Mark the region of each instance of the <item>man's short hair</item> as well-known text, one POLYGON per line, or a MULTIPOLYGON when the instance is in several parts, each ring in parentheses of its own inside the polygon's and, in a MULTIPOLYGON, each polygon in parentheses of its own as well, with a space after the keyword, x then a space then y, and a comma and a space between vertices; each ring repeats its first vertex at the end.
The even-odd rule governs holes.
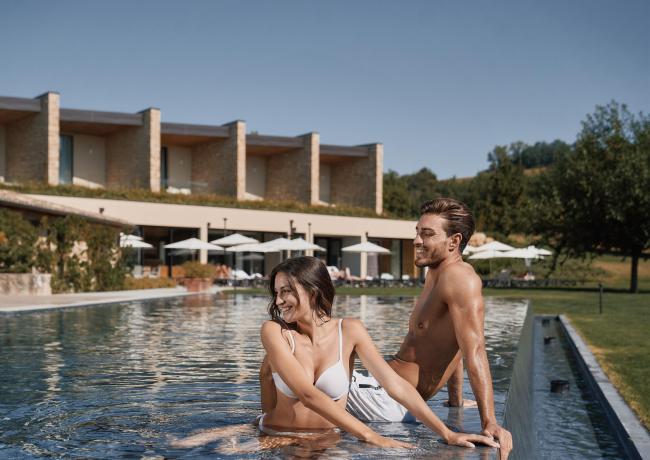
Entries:
POLYGON ((457 200, 450 198, 439 198, 422 203, 420 209, 420 215, 433 214, 443 217, 446 221, 444 228, 447 236, 457 233, 462 234, 462 239, 460 245, 460 252, 462 253, 475 229, 475 222, 472 213, 467 205, 457 200))

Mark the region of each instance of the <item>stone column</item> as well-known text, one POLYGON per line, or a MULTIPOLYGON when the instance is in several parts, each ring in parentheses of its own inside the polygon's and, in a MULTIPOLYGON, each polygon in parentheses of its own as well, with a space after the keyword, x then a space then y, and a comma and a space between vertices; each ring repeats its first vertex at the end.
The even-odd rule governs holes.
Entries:
MULTIPOLYGON (((208 233, 207 222, 206 224, 200 227, 199 230, 199 239, 204 242, 208 242, 208 233)), ((199 259, 200 263, 205 264, 206 264, 208 259, 207 260, 208 253, 206 249, 202 249, 200 250, 199 259)))
POLYGON ((313 132, 300 136, 303 140, 303 147, 284 153, 270 156, 267 165, 266 198, 273 200, 294 200, 313 205, 319 203, 319 163, 320 137, 318 133, 313 132))
POLYGON ((60 97, 58 93, 48 92, 39 97, 41 104, 41 111, 6 125, 6 180, 19 182, 24 181, 34 181, 56 186, 59 182, 59 152, 60 138, 59 129, 60 97))
POLYGON ((192 191, 199 193, 209 193, 233 197, 243 201, 245 195, 246 161, 245 138, 245 121, 235 121, 227 125, 230 131, 228 139, 217 139, 192 147, 192 181, 206 186, 192 191))
POLYGON ((160 192, 160 109, 151 108, 141 112, 143 122, 141 126, 124 128, 108 136, 106 140, 106 179, 107 187, 141 188, 155 192, 160 192))
MULTIPOLYGON (((367 252, 363 252, 361 253, 360 254, 360 276, 362 280, 362 282, 366 280, 365 279, 367 275, 367 252)), ((367 233, 363 233, 361 236, 361 243, 363 243, 367 242, 367 233)))
POLYGON ((362 207, 373 209, 378 214, 383 213, 383 144, 371 144, 366 146, 368 150, 368 156, 364 158, 359 158, 347 160, 336 168, 332 168, 330 181, 331 185, 331 203, 362 207))

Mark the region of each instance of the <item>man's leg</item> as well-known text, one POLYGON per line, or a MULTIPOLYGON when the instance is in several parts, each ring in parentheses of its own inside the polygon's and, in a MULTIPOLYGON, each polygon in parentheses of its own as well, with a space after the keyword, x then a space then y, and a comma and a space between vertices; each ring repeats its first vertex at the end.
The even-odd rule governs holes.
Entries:
POLYGON ((261 393, 261 407, 263 413, 267 413, 276 407, 276 390, 272 375, 271 367, 267 357, 265 354, 260 370, 259 377, 261 393))

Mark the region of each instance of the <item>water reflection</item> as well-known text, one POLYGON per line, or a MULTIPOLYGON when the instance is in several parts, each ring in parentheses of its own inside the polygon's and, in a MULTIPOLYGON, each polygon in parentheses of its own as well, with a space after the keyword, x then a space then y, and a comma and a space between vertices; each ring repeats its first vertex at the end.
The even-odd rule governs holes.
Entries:
MULTIPOLYGON (((259 412, 258 370, 264 353, 259 341, 259 326, 267 317, 267 299, 263 296, 238 295, 235 302, 232 296, 201 296, 25 314, 0 317, 0 457, 21 458, 71 455, 102 458, 123 456, 144 457, 247 457, 340 458, 425 457, 434 455, 450 458, 482 458, 494 451, 486 448, 467 450, 445 446, 422 425, 390 424, 372 425, 382 434, 419 445, 415 451, 385 451, 360 443, 345 433, 339 437, 297 441, 258 452, 264 442, 253 426, 240 434, 190 449, 174 448, 169 437, 182 438, 202 430, 249 424, 259 412)), ((414 304, 414 297, 392 298, 359 296, 337 298, 335 315, 362 318, 381 351, 386 355, 395 353, 406 330, 408 316, 414 304)), ((499 303, 487 302, 486 332, 495 383, 496 411, 501 414, 525 304, 521 302, 499 303)), ((444 392, 429 402, 439 416, 453 426, 466 431, 481 431, 477 409, 443 408, 444 392)))

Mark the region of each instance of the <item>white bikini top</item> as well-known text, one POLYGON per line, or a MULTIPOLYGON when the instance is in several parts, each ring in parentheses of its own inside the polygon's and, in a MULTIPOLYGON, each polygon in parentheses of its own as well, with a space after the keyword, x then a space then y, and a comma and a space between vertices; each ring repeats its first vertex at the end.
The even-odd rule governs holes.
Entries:
MULTIPOLYGON (((336 401, 348 393, 349 386, 349 379, 342 358, 342 318, 339 322, 338 332, 339 336, 339 358, 338 362, 326 369, 319 377, 313 385, 336 401)), ((272 375, 276 387, 280 392, 293 399, 298 399, 291 389, 282 379, 278 373, 273 372, 272 375)), ((291 333, 289 331, 292 353, 295 353, 295 343, 291 333)))

